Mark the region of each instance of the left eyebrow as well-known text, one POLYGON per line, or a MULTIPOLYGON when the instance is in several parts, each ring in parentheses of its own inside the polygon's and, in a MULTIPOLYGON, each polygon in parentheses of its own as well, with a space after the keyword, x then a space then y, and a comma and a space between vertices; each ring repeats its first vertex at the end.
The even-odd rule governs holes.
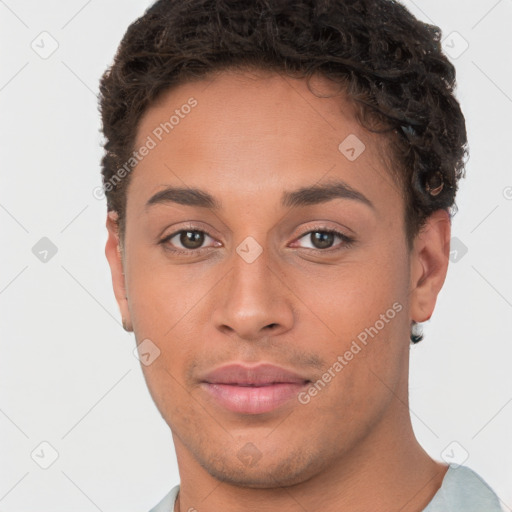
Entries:
POLYGON ((375 210, 374 204, 364 195, 350 186, 345 181, 332 181, 324 184, 301 188, 295 191, 285 192, 282 197, 282 204, 286 207, 298 207, 319 204, 335 199, 348 199, 358 201, 375 210))
MULTIPOLYGON (((319 185, 305 187, 292 191, 287 191, 282 194, 281 203, 284 207, 290 208, 314 205, 330 201, 334 199, 346 199, 358 201, 375 210, 375 207, 369 199, 360 192, 356 190, 343 181, 337 181, 319 185)), ((197 188, 191 188, 175 187, 169 186, 155 194, 146 202, 145 209, 153 205, 158 204, 175 203, 187 206, 207 208, 215 210, 221 210, 221 202, 205 191, 197 188)))

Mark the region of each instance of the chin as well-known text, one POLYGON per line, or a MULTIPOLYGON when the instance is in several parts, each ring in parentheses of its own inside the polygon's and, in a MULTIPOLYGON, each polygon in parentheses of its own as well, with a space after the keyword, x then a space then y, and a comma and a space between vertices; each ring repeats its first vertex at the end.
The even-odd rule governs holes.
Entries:
POLYGON ((285 452, 279 460, 274 453, 273 460, 268 460, 268 456, 262 454, 260 459, 249 461, 246 466, 237 458, 233 459, 225 457, 206 457, 205 461, 200 461, 201 466, 213 477, 218 480, 237 487, 260 489, 266 489, 282 487, 288 487, 300 484, 308 480, 322 470, 325 459, 319 455, 316 459, 309 454, 302 452, 297 453, 285 452))

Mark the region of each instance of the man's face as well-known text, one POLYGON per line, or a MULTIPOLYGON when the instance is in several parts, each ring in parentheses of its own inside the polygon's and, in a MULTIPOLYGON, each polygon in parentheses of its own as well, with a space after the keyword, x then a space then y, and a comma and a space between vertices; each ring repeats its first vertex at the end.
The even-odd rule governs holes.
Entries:
MULTIPOLYGON (((411 301, 410 260, 404 233, 403 198, 381 159, 383 139, 361 128, 344 96, 318 98, 308 90, 306 82, 276 75, 260 76, 222 73, 214 80, 183 85, 167 93, 145 113, 138 128, 135 148, 151 147, 133 172, 127 194, 124 264, 126 295, 125 315, 131 321, 138 343, 145 342, 148 365, 143 365, 144 376, 157 406, 172 430, 179 462, 223 480, 249 487, 265 487, 302 482, 363 446, 363 440, 375 439, 409 415, 406 406, 411 301), (279 366, 301 377, 293 383, 252 388, 238 384, 216 385, 206 374, 231 363, 252 367, 264 362, 279 366), (165 188, 198 189, 213 197, 218 206, 197 206, 169 200, 147 202, 165 188), (292 194, 302 188, 329 186, 331 197, 305 194, 291 202, 292 194), (334 196, 334 183, 343 183, 367 199, 334 196), (352 240, 332 234, 335 230, 352 240)), ((313 82, 323 93, 329 89, 326 82, 313 82)))

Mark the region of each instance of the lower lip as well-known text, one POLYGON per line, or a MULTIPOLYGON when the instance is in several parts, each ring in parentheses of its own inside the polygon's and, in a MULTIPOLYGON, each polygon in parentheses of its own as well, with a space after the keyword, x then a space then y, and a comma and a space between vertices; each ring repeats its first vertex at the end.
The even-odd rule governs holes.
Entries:
POLYGON ((255 387, 224 384, 202 383, 203 388, 221 405, 225 408, 231 411, 244 414, 259 414, 269 412, 279 407, 293 398, 296 398, 298 394, 308 384, 284 383, 278 383, 259 387, 255 387))

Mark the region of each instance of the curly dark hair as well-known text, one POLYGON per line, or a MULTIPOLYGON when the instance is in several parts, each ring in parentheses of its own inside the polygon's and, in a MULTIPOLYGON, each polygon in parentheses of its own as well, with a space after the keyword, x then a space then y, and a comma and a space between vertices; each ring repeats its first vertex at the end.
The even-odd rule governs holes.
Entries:
MULTIPOLYGON (((455 96, 455 68, 442 52, 440 28, 418 21, 404 6, 393 0, 159 0, 129 27, 118 49, 113 64, 104 74, 100 83, 100 108, 105 139, 102 173, 108 211, 117 211, 121 241, 125 230, 126 189, 131 176, 116 180, 116 172, 126 164, 132 153, 139 120, 159 95, 178 85, 204 79, 213 73, 228 69, 269 71, 309 80, 315 73, 341 85, 357 110, 359 123, 370 131, 385 134, 390 142, 390 170, 398 179, 405 206, 406 237, 409 249, 430 214, 443 208, 453 215, 458 181, 463 176, 467 145, 465 120, 455 96)), ((423 336, 414 332, 414 321, 410 341, 419 342, 423 336)))

